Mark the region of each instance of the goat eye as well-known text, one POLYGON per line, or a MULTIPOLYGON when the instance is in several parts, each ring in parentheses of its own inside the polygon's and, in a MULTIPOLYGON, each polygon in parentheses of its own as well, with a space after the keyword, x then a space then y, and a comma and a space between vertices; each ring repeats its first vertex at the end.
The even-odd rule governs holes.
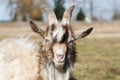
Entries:
POLYGON ((73 43, 74 42, 74 38, 70 38, 72 39, 68 42, 70 43, 73 43))
POLYGON ((70 40, 69 43, 72 43, 73 41, 74 40, 70 40))
POLYGON ((44 40, 47 42, 49 42, 49 40, 47 39, 44 40))

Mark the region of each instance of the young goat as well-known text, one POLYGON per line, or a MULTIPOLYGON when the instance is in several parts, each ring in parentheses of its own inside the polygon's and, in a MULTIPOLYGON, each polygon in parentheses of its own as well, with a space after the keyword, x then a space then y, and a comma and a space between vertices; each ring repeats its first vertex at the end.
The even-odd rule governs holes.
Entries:
POLYGON ((0 61, 1 59, 0 66, 0 70, 2 69, 4 69, 5 70, 2 70, 4 74, 0 71, 0 76, 0 80, 75 80, 73 77, 72 73, 72 69, 76 60, 75 41, 78 39, 86 37, 92 30, 94 28, 90 28, 86 30, 79 34, 79 35, 74 32, 73 32, 72 28, 70 24, 70 20, 74 6, 72 6, 67 10, 66 10, 63 16, 62 22, 61 23, 57 20, 55 15, 53 11, 46 7, 43 7, 43 10, 48 14, 48 18, 49 22, 48 26, 45 31, 40 28, 36 26, 36 24, 31 21, 30 22, 31 27, 33 31, 41 35, 42 39, 39 48, 34 45, 28 41, 24 41, 24 39, 19 41, 18 39, 14 41, 15 40, 9 40, 1 42, 0 46, 0 61), (8 46, 12 44, 12 48, 8 46), (9 51, 12 51, 10 54, 9 51), (3 67, 7 67, 5 69, 3 67), (2 46, 1 45, 4 45, 4 47, 2 46), (5 48, 8 47, 10 48, 5 48), (7 75, 7 79, 6 77, 7 75))

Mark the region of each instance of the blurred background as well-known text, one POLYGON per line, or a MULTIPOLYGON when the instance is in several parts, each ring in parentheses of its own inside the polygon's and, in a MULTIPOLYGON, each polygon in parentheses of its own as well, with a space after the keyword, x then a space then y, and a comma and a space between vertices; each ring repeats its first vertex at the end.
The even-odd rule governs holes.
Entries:
POLYGON ((35 34, 31 29, 28 22, 29 20, 33 20, 38 26, 44 29, 46 28, 47 20, 48 22, 47 15, 41 10, 41 6, 45 5, 54 10, 55 14, 60 21, 64 12, 67 9, 72 5, 76 5, 76 6, 73 12, 72 19, 72 26, 75 31, 81 31, 88 28, 89 27, 94 27, 94 29, 92 33, 86 38, 81 40, 76 41, 77 51, 77 61, 74 67, 74 73, 75 77, 79 80, 120 80, 120 0, 0 0, 0 41, 4 39, 5 39, 18 36, 30 36, 30 39, 34 40, 37 42, 40 40, 39 35, 35 34))
POLYGON ((120 0, 0 0, 0 21, 26 21, 30 19, 37 20, 47 21, 47 18, 44 12, 43 14, 40 7, 44 5, 45 5, 54 10, 56 15, 58 19, 61 19, 64 11, 69 7, 74 4, 75 5, 76 5, 72 19, 73 21, 78 20, 83 20, 87 22, 96 21, 110 21, 118 19, 120 19, 120 0))

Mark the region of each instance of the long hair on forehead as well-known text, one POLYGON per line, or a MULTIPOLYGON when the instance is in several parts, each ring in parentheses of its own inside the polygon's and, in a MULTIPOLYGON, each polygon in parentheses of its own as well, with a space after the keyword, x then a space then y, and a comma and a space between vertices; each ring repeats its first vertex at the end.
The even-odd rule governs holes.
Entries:
POLYGON ((68 28, 66 26, 62 26, 63 30, 65 31, 61 38, 61 42, 60 40, 61 43, 67 42, 69 35, 68 28))

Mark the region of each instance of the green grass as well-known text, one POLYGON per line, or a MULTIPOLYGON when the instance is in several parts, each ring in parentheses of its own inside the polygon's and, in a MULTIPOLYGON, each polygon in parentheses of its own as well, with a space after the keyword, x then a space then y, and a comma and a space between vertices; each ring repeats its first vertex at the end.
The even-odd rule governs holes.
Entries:
POLYGON ((77 61, 74 67, 74 73, 75 77, 79 80, 120 80, 120 39, 116 39, 112 38, 114 39, 84 39, 76 41, 77 49, 77 61))

